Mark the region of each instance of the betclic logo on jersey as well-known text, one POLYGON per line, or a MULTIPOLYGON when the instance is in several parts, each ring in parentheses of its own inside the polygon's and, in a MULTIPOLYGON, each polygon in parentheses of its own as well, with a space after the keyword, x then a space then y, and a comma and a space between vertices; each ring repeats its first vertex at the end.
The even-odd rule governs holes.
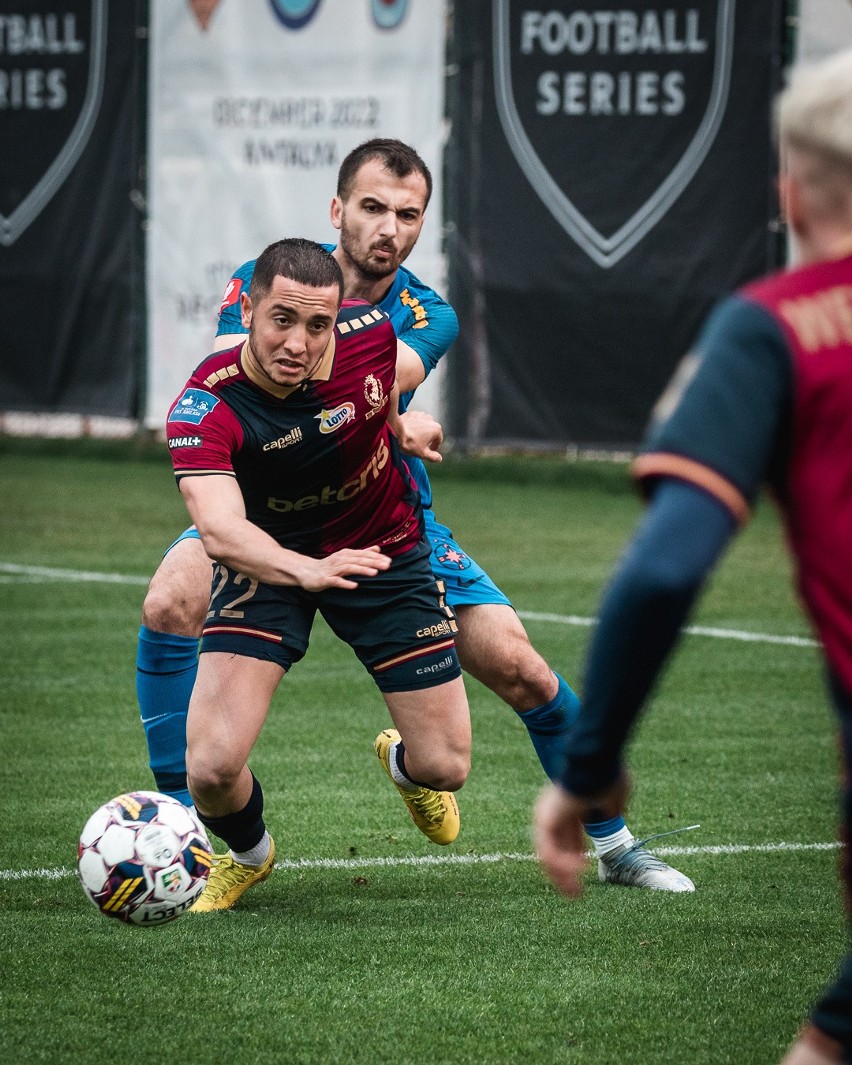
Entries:
POLYGON ((89 141, 100 110, 104 86, 107 27, 107 0, 44 2, 29 0, 23 5, 7 5, 0 21, 0 127, 3 143, 11 148, 0 156, 0 245, 11 246, 44 209, 69 175, 89 141))
POLYGON ((606 270, 618 262, 650 232, 684 191, 706 157, 721 126, 727 108, 733 53, 735 0, 689 0, 684 4, 611 3, 589 0, 581 4, 559 0, 533 5, 521 0, 492 0, 495 95, 503 133, 526 179, 561 227, 597 265, 606 270))

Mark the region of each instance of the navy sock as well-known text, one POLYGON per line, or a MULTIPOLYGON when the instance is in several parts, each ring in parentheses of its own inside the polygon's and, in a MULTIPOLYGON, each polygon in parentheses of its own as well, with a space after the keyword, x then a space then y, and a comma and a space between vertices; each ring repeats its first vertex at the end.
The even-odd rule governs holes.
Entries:
POLYGON ((264 804, 262 788, 256 777, 252 773, 253 787, 250 797, 245 807, 238 811, 217 817, 205 815, 198 811, 199 818, 203 825, 219 838, 223 840, 233 852, 248 852, 262 840, 267 829, 263 818, 263 808, 264 804))
POLYGON ((149 754, 149 763, 159 791, 172 796, 188 806, 193 805, 186 784, 186 719, 191 695, 197 671, 198 642, 196 638, 158 632, 141 625, 139 632, 137 648, 137 697, 149 754))
POLYGON ((564 766, 570 732, 580 709, 579 698, 560 675, 556 674, 559 685, 556 695, 547 703, 518 715, 527 727, 532 743, 546 775, 552 780, 558 779, 564 766))

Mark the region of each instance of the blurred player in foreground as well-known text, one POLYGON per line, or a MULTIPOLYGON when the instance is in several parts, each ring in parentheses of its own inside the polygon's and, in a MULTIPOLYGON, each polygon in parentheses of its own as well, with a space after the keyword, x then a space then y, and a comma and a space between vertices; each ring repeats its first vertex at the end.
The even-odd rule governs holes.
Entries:
MULTIPOLYGON (((345 296, 365 299, 387 313, 398 337, 397 381, 401 395, 400 410, 406 411, 416 388, 435 367, 457 336, 455 311, 402 265, 419 238, 432 189, 431 173, 416 151, 396 139, 375 139, 356 148, 342 161, 331 211, 332 224, 341 232, 338 246, 330 249, 343 270, 345 296)), ((546 774, 553 779, 562 763, 567 739, 579 705, 576 695, 535 650, 509 599, 434 517, 430 482, 423 463, 417 457, 407 460, 422 496, 433 571, 446 587, 446 599, 457 615, 456 647, 463 668, 511 706, 524 723, 546 774)), ((137 689, 152 767, 159 789, 187 801, 184 756, 185 717, 196 669, 197 640, 208 605, 210 562, 194 529, 189 529, 166 554, 151 584, 144 603, 137 658, 137 689)), ((620 815, 587 826, 600 860, 599 876, 607 882, 673 891, 692 891, 692 882, 637 843, 620 815)), ((251 282, 254 261, 239 268, 227 286, 220 313, 216 348, 231 346, 245 338, 239 300, 251 282)), ((398 737, 388 729, 376 739, 376 751, 386 769, 398 737)), ((401 443, 408 450, 403 421, 401 443)))
MULTIPOLYGON (((852 905, 852 860, 850 854, 852 735, 852 50, 812 67, 796 71, 778 106, 782 203, 801 265, 749 286, 722 303, 709 318, 699 340, 693 376, 682 393, 662 397, 660 419, 634 469, 650 496, 650 506, 605 596, 587 661, 585 697, 560 784, 544 791, 535 811, 536 841, 542 864, 558 889, 579 896, 584 865, 582 822, 623 811, 628 790, 622 758, 627 737, 705 580, 767 480, 777 498, 797 567, 798 588, 824 645, 831 696, 841 723, 841 745, 845 761, 842 862, 848 902, 852 905)), ((852 953, 844 959, 838 980, 823 996, 784 1065, 818 1065, 852 1061, 852 953)))
POLYGON ((374 680, 406 745, 388 765, 421 829, 441 843, 455 837, 459 821, 453 792, 463 785, 470 765, 470 726, 466 696, 453 639, 456 621, 430 568, 419 494, 387 422, 399 420, 395 395, 396 337, 386 315, 360 300, 341 305, 344 281, 338 264, 322 246, 306 240, 285 240, 269 246, 257 261, 249 294, 240 297, 250 333, 238 346, 209 356, 196 370, 167 416, 169 446, 180 490, 209 557, 216 560, 212 596, 204 625, 197 677, 188 713, 186 762, 189 789, 202 823, 228 844, 231 853, 216 857, 208 883, 193 911, 225 910, 273 869, 275 847, 263 821, 263 791, 246 763, 280 680, 305 653, 317 611, 354 651, 374 680))

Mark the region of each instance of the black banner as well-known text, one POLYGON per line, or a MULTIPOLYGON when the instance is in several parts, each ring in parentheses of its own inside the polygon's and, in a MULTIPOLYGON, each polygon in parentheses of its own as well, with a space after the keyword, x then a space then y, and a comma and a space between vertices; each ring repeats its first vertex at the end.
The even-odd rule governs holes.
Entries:
POLYGON ((450 229, 450 298, 460 315, 461 333, 450 362, 449 427, 455 439, 473 444, 632 446, 640 441, 650 409, 713 302, 726 292, 779 263, 774 151, 771 144, 771 102, 780 85, 784 27, 783 0, 695 0, 687 5, 600 2, 531 4, 517 0, 459 0, 454 4, 449 105, 452 122, 446 198, 450 229))
POLYGON ((110 3, 106 0, 16 0, 5 5, 0 21, 0 372, 0 410, 130 416, 137 412, 143 337, 141 313, 143 294, 139 215, 132 202, 139 199, 139 157, 144 119, 139 100, 144 98, 144 58, 136 28, 144 23, 144 5, 134 2, 110 3))

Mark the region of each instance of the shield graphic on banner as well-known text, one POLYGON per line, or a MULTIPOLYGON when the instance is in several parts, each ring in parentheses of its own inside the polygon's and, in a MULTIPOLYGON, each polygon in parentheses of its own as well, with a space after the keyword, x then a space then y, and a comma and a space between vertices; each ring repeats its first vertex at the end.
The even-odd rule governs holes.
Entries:
POLYGON ((497 108, 506 140, 527 180, 561 227, 598 266, 610 269, 635 247, 666 214, 700 168, 722 124, 728 100, 733 53, 735 0, 698 0, 664 9, 644 3, 619 6, 588 0, 580 10, 576 4, 553 0, 547 9, 534 10, 521 0, 493 0, 493 61, 497 108))
POLYGON ((4 64, 6 106, 0 114, 0 142, 19 146, 0 160, 0 245, 11 246, 40 213, 62 185, 85 149, 100 110, 104 82, 107 24, 107 0, 82 0, 63 4, 59 14, 54 3, 27 3, 27 15, 9 15, 4 18, 5 51, 4 64))

